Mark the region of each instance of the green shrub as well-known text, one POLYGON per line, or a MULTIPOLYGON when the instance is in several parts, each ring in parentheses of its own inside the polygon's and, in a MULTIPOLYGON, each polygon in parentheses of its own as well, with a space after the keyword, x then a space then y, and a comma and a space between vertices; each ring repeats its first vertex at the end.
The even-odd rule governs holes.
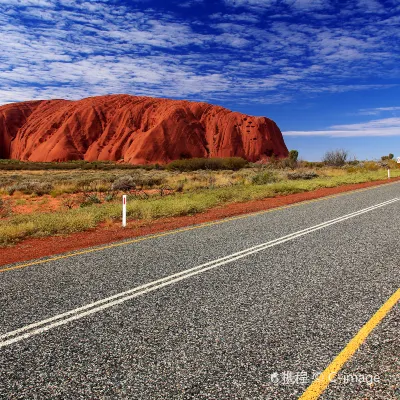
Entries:
POLYGON ((0 199, 0 218, 4 218, 10 216, 12 212, 12 210, 10 202, 6 200, 0 199))
POLYGON ((103 199, 107 202, 110 202, 114 200, 115 198, 115 197, 114 193, 108 193, 105 197, 105 199, 103 199))
POLYGON ((296 168, 297 164, 297 161, 295 161, 292 159, 288 158, 285 158, 281 159, 275 163, 275 167, 281 169, 288 169, 288 168, 292 169, 296 168))
POLYGON ((290 180, 303 180, 301 179, 308 180, 318 178, 319 175, 316 172, 312 171, 299 171, 297 172, 287 173, 287 178, 290 180))
POLYGON ((12 196, 15 192, 16 190, 15 186, 11 186, 6 188, 6 193, 7 191, 8 195, 12 196))
POLYGON ((266 172, 262 172, 258 173, 251 178, 251 180, 252 184, 257 185, 262 185, 272 183, 277 181, 277 179, 275 175, 270 171, 264 171, 266 172))
POLYGON ((388 160, 392 160, 394 158, 394 154, 391 153, 387 156, 382 156, 381 159, 383 161, 388 160))
POLYGON ((102 202, 96 194, 89 194, 91 195, 87 196, 86 197, 82 203, 81 202, 80 207, 85 207, 90 206, 94 204, 99 204, 102 202))
POLYGON ((349 166, 346 168, 346 172, 351 174, 360 172, 360 168, 359 168, 355 166, 349 166))
POLYGON ((125 176, 118 178, 112 185, 112 190, 117 191, 128 191, 132 190, 136 188, 136 183, 133 177, 131 176, 125 176))
POLYGON ((7 189, 8 194, 12 195, 15 191, 19 191, 25 194, 35 194, 39 196, 41 196, 45 194, 49 194, 53 189, 53 185, 49 183, 45 182, 33 181, 27 181, 27 182, 14 185, 8 188, 7 189))
POLYGON ((30 162, 15 160, 10 160, 0 160, 0 170, 29 170, 33 171, 42 170, 74 170, 78 169, 87 170, 134 170, 140 168, 148 170, 159 169, 157 170, 164 168, 159 165, 153 165, 149 164, 140 166, 136 165, 112 162, 108 161, 101 161, 89 162, 82 160, 78 160, 63 162, 30 162))
POLYGON ((296 163, 298 160, 299 152, 296 150, 291 150, 289 153, 289 158, 292 162, 296 163))
POLYGON ((152 174, 150 175, 135 173, 132 177, 134 180, 137 186, 150 188, 163 184, 165 181, 164 177, 158 174, 152 174))
POLYGON ((207 170, 238 170, 245 167, 249 163, 242 158, 238 157, 230 157, 228 158, 197 158, 176 160, 169 163, 166 167, 167 170, 185 172, 198 170, 202 169, 207 170))
POLYGON ((362 168, 367 171, 377 171, 381 168, 380 167, 376 162, 372 161, 367 161, 362 164, 362 168))

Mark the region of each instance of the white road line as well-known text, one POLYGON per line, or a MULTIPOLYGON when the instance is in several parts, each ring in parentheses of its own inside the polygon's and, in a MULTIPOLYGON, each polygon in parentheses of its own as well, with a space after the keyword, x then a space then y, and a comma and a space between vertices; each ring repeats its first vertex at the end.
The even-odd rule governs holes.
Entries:
POLYGON ((20 328, 16 330, 6 333, 0 336, 0 348, 4 347, 63 325, 117 305, 139 296, 164 287, 171 285, 188 278, 237 260, 308 234, 377 209, 394 203, 400 201, 399 197, 343 216, 342 216, 270 241, 229 255, 183 271, 168 276, 148 283, 103 299, 52 317, 20 328))

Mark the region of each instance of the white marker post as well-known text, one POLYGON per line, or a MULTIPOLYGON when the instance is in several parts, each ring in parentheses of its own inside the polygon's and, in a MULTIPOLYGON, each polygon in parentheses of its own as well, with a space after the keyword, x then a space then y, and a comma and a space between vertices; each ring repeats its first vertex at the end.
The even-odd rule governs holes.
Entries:
POLYGON ((122 227, 126 227, 127 223, 126 224, 126 219, 127 201, 127 196, 125 195, 123 195, 123 199, 122 218, 122 227))
POLYGON ((388 167, 388 179, 392 178, 391 177, 390 169, 388 167))

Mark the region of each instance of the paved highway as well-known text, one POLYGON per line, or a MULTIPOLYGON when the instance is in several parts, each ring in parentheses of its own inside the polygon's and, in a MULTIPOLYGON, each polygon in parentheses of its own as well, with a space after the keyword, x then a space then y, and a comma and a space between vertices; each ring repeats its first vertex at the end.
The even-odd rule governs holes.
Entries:
MULTIPOLYGON (((155 236, 118 243, 111 247, 0 268, 0 399, 285 399, 310 398, 307 388, 349 344, 365 324, 371 327, 371 317, 394 296, 399 287, 399 270, 400 182, 277 210, 232 219, 155 236)), ((320 398, 326 399, 399 399, 399 304, 386 308, 385 316, 346 364, 320 398), (358 381, 348 382, 350 376, 357 376, 358 381), (361 375, 369 382, 360 382, 361 375)))

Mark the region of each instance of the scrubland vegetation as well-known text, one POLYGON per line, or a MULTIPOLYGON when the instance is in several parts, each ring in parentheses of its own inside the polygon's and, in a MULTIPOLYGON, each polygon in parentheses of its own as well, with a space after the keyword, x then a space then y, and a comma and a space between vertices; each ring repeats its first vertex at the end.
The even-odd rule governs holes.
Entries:
POLYGON ((241 158, 218 159, 196 159, 175 161, 165 167, 149 166, 143 168, 107 163, 92 163, 74 162, 62 164, 74 166, 58 169, 59 164, 54 168, 47 164, 41 169, 42 164, 0 161, 0 246, 9 245, 28 237, 37 237, 77 232, 96 227, 100 223, 112 224, 121 217, 121 193, 128 194, 128 215, 130 219, 147 221, 161 218, 196 214, 220 205, 304 192, 347 184, 386 179, 388 166, 392 169, 392 177, 400 176, 398 165, 390 156, 378 162, 374 161, 362 162, 343 160, 343 153, 331 154, 319 163, 298 161, 298 152, 291 152, 289 159, 273 160, 268 164, 250 164, 241 158), (23 164, 30 167, 18 168, 23 164))

